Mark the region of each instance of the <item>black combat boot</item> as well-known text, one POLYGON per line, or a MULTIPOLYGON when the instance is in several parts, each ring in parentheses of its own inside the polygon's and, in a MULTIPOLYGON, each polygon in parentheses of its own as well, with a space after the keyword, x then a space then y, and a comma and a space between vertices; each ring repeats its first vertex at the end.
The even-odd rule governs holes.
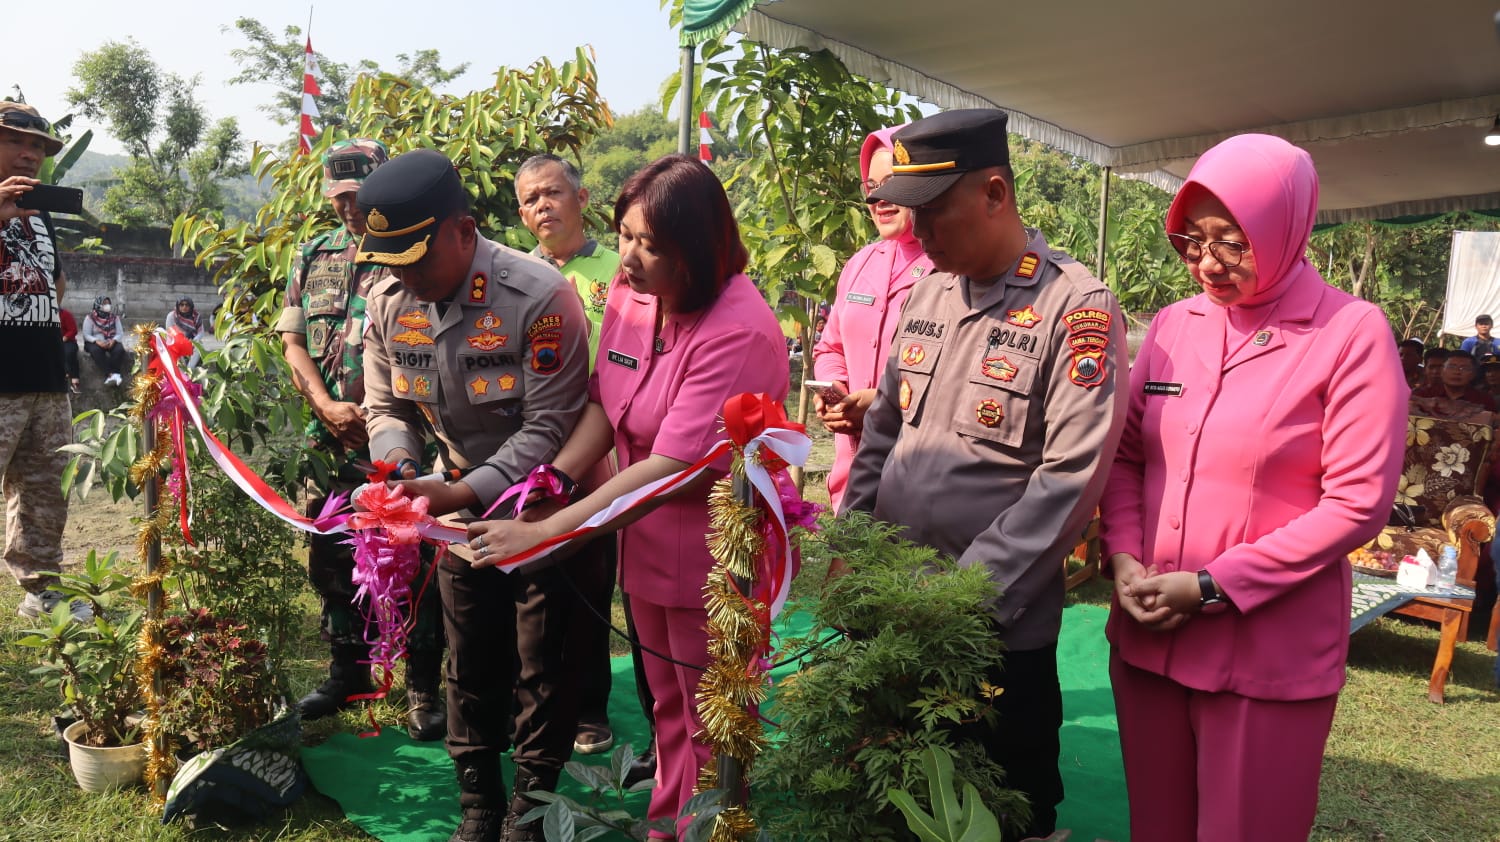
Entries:
POLYGON ((406 672, 406 692, 408 707, 407 719, 409 736, 416 741, 433 741, 443 739, 446 735, 446 725, 445 700, 439 688, 439 680, 442 664, 441 653, 427 652, 414 652, 409 654, 406 672))
POLYGON ((544 842, 542 822, 538 820, 523 824, 521 820, 531 810, 546 803, 526 798, 527 794, 533 791, 556 791, 560 771, 553 769, 542 769, 534 770, 517 765, 513 793, 505 820, 503 835, 504 842, 544 842))
POLYGON ((633 760, 624 779, 624 784, 627 788, 642 781, 655 778, 657 770, 657 761, 654 735, 648 740, 645 750, 633 760))
POLYGON ((490 753, 469 754, 455 763, 460 790, 461 823, 448 842, 501 842, 505 817, 505 790, 500 776, 498 756, 490 753))
POLYGON ((368 664, 359 663, 361 659, 368 658, 368 648, 358 644, 335 644, 332 648, 332 658, 330 666, 330 676, 315 690, 299 700, 298 705, 302 719, 309 721, 324 718, 350 706, 348 696, 373 692, 368 664))

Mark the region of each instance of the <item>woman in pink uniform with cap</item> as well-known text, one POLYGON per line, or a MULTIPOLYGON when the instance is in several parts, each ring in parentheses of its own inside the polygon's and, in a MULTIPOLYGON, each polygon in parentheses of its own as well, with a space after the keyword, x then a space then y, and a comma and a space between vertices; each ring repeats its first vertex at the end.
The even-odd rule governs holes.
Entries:
MULTIPOLYGON (((834 434, 835 459, 827 480, 833 510, 838 510, 858 444, 864 415, 872 403, 904 303, 914 284, 934 269, 911 230, 912 210, 880 200, 868 208, 881 239, 862 248, 845 264, 823 334, 814 347, 814 378, 839 384, 846 397, 831 404, 815 393, 814 406, 825 427, 834 434)), ((892 135, 905 124, 872 132, 863 143, 859 160, 863 194, 867 195, 883 184, 893 173, 892 135)))
POLYGON ((1347 552, 1375 536, 1387 519, 1404 456, 1407 392, 1387 321, 1378 307, 1327 285, 1305 256, 1317 209, 1318 182, 1310 155, 1279 138, 1251 134, 1227 139, 1200 157, 1167 213, 1166 231, 1204 292, 1158 313, 1132 368, 1128 421, 1102 505, 1102 540, 1117 587, 1107 631, 1134 840, 1305 841, 1315 818, 1322 756, 1345 673, 1352 588, 1347 552))
MULTIPOLYGON (((609 293, 587 408, 554 465, 577 476, 615 448, 621 471, 592 494, 539 521, 487 521, 470 525, 470 536, 489 559, 501 559, 576 528, 621 495, 689 467, 724 436, 720 414, 729 396, 761 392, 782 403, 790 387, 784 338, 774 314, 744 271, 748 258, 724 191, 713 172, 693 158, 672 154, 653 163, 627 180, 615 205, 614 222, 619 235, 620 271, 609 293)), ((654 702, 658 767, 648 818, 674 820, 693 793, 699 769, 710 759, 707 745, 699 739, 695 694, 708 655, 703 587, 713 563, 706 546, 709 519, 707 495, 712 482, 728 473, 728 455, 697 481, 652 507, 622 514, 601 528, 621 531, 619 577, 644 654, 645 671, 654 702)))

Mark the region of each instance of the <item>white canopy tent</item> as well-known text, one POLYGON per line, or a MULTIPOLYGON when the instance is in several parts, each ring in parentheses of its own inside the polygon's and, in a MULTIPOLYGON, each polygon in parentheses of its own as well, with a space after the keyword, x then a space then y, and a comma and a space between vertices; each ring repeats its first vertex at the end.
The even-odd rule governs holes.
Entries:
POLYGON ((1442 332, 1447 334, 1466 337, 1475 335, 1474 317, 1480 314, 1489 314, 1500 318, 1500 232, 1456 231, 1454 235, 1450 260, 1442 332))
POLYGON ((829 48, 856 72, 946 108, 997 106, 1011 112, 1011 130, 1131 176, 1174 189, 1199 154, 1228 135, 1257 130, 1285 137, 1312 153, 1322 180, 1320 223, 1458 210, 1500 208, 1500 149, 1482 143, 1500 111, 1500 46, 1495 35, 1496 0, 1366 0, 1360 3, 1319 0, 1244 0, 1211 6, 1175 0, 1057 0, 1036 4, 991 0, 759 0, 735 26, 751 39, 777 47, 829 48))

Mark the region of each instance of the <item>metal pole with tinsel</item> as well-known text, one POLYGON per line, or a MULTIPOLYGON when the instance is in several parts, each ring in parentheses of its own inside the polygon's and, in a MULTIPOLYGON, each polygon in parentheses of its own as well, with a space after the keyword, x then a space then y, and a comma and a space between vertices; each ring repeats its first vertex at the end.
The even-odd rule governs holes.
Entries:
POLYGON ((704 737, 716 759, 699 772, 698 790, 725 789, 724 809, 716 818, 710 842, 735 842, 756 837, 758 827, 746 807, 748 773, 767 742, 757 710, 766 697, 771 618, 785 598, 786 588, 795 572, 796 558, 786 537, 789 525, 805 525, 816 510, 804 509, 786 472, 788 465, 774 449, 780 445, 764 433, 806 440, 799 425, 789 423, 780 404, 762 395, 740 395, 724 405, 725 428, 736 449, 730 475, 716 483, 709 497, 710 525, 707 548, 716 562, 705 586, 709 662, 699 685, 697 700, 704 737), (786 505, 800 508, 789 521, 786 505))

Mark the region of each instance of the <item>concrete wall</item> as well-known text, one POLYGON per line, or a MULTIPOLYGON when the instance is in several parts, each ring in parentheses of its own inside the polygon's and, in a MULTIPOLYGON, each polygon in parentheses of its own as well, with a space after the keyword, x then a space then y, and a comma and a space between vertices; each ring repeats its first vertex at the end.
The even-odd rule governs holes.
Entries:
POLYGON ((208 317, 220 302, 220 295, 208 271, 194 266, 192 259, 137 257, 64 252, 62 259, 67 284, 63 303, 80 321, 91 309, 95 297, 102 294, 110 296, 115 309, 130 325, 148 321, 160 322, 181 295, 191 297, 200 313, 208 317))

